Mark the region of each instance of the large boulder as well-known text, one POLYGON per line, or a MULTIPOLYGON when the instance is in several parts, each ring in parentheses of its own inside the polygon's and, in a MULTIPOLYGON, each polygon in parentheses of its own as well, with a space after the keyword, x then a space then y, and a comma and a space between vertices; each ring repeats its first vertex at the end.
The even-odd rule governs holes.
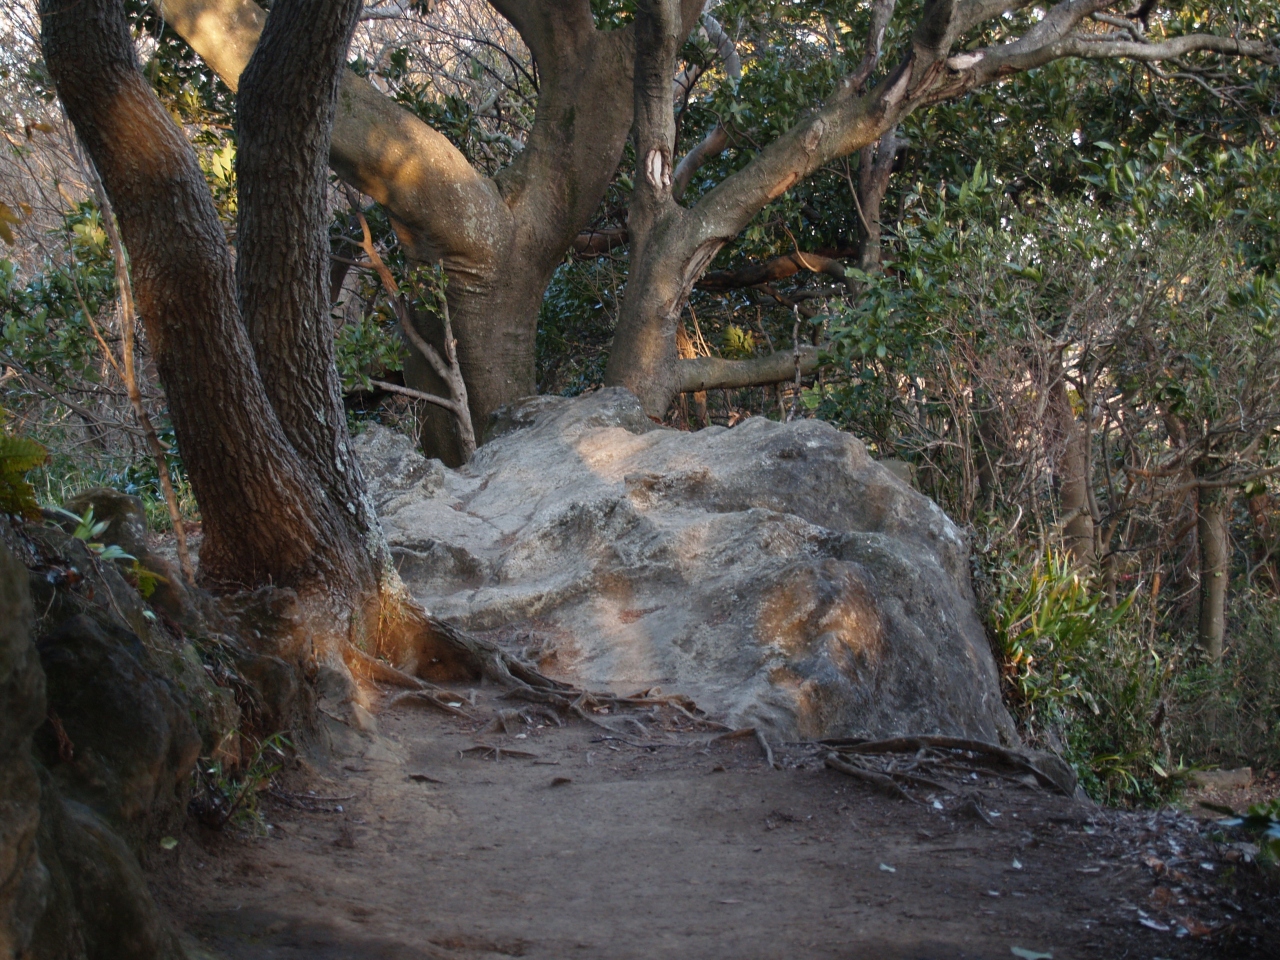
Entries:
POLYGON ((420 457, 404 437, 374 426, 355 442, 403 578, 434 614, 531 650, 545 670, 586 686, 629 692, 656 686, 687 695, 735 725, 760 725, 785 738, 939 732, 994 741, 1015 739, 1014 728, 1000 701, 997 670, 972 596, 966 538, 938 507, 870 458, 861 442, 819 421, 781 423, 760 419, 688 433, 657 427, 625 390, 603 390, 580 398, 536 397, 503 411, 472 462, 457 472, 420 457))

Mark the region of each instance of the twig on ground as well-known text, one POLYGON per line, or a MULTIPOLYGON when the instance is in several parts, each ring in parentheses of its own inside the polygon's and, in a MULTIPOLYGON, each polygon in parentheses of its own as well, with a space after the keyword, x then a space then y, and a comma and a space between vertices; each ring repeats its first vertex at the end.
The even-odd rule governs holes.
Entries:
POLYGON ((506 748, 488 744, 481 743, 458 751, 460 757, 473 753, 481 753, 481 759, 492 759, 499 762, 503 756, 524 759, 538 759, 540 755, 530 752, 506 748))

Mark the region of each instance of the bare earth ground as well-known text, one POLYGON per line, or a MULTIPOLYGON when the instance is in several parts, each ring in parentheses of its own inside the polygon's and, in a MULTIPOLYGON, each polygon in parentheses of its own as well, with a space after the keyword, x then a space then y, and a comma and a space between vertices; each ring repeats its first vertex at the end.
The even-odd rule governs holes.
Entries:
MULTIPOLYGON (((1238 848, 1206 842, 1195 821, 1182 814, 1108 812, 1008 780, 981 778, 973 804, 949 795, 913 805, 823 767, 820 753, 800 745, 776 749, 784 770, 770 769, 749 737, 712 744, 710 732, 658 730, 616 738, 580 720, 560 729, 546 720, 495 733, 484 725, 403 705, 378 713, 379 737, 348 758, 291 772, 264 804, 268 836, 190 831, 172 852, 157 852, 152 870, 157 893, 195 941, 228 960, 308 960, 526 957, 593 960, 823 958, 934 960, 1049 955, 1056 959, 1280 957, 1280 900, 1238 848), (535 756, 461 752, 480 743, 535 756)), ((474 710, 481 717, 512 705, 481 687, 474 710)))

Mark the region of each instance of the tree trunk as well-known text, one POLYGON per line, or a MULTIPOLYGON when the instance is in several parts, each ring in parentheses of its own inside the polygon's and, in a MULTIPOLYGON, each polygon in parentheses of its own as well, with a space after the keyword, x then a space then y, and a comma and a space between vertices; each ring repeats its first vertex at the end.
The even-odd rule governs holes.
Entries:
POLYGON ((1198 631, 1198 641, 1210 659, 1216 662, 1222 658, 1226 620, 1225 608, 1229 576, 1230 555, 1228 525, 1230 513, 1230 496, 1225 490, 1205 488, 1200 491, 1198 519, 1198 528, 1200 552, 1200 601, 1198 631))
MULTIPOLYGON (((468 400, 477 442, 482 443, 492 414, 500 407, 536 393, 535 372, 537 320, 544 291, 554 267, 547 268, 545 252, 512 251, 504 258, 509 275, 472 279, 464 290, 457 290, 458 274, 451 275, 448 293, 451 320, 458 345, 458 359, 468 391, 468 400)), ((420 438, 424 452, 455 468, 465 462, 453 416, 433 405, 423 412, 420 438)), ((405 384, 416 389, 447 397, 447 389, 428 362, 415 351, 409 349, 404 368, 405 384)), ((416 330, 439 351, 443 351, 443 333, 436 317, 417 316, 416 330)))
POLYGON ((291 446, 259 376, 250 342, 240 316, 226 239, 195 154, 141 75, 121 4, 108 0, 45 0, 41 9, 44 56, 69 116, 98 170, 117 213, 133 266, 137 307, 147 329, 181 449, 204 519, 203 576, 214 581, 251 585, 269 582, 290 586, 314 575, 333 577, 347 574, 350 562, 342 535, 345 523, 320 494, 316 477, 291 446))
MULTIPOLYGON (((535 121, 523 152, 492 180, 477 173, 447 139, 348 70, 342 76, 330 156, 331 166, 344 180, 387 207, 410 259, 420 263, 442 262, 449 276, 449 306, 474 424, 480 441, 494 409, 535 392, 536 326, 545 286, 577 235, 594 214, 615 171, 631 124, 633 29, 597 32, 587 3, 493 0, 493 5, 522 35, 538 68, 540 85, 535 121)), ((263 11, 248 0, 159 0, 167 20, 235 91, 266 20, 263 11)), ((462 461, 451 416, 433 408, 424 414, 423 451, 455 467, 462 461)), ((416 389, 444 394, 430 366, 413 356, 405 368, 405 382, 416 389)), ((702 0, 682 0, 678 5, 685 36, 701 14, 702 0)), ((428 321, 418 331, 439 349, 440 335, 428 321)))
POLYGON ((344 540, 360 540, 376 525, 349 442, 329 316, 328 159, 340 74, 361 0, 276 0, 257 47, 241 78, 236 117, 238 211, 236 272, 240 312, 251 340, 259 374, 288 441, 316 475, 342 524, 344 540))
POLYGON ((1066 549, 1077 566, 1088 569, 1092 567, 1095 559, 1094 519, 1089 496, 1091 473, 1087 427, 1081 424, 1073 409, 1061 368, 1058 368, 1055 381, 1051 388, 1053 392, 1052 411, 1060 448, 1055 467, 1059 499, 1059 514, 1063 521, 1063 540, 1066 549))
POLYGON ((297 594, 289 642, 298 661, 323 664, 346 677, 346 662, 369 665, 356 646, 391 657, 425 676, 510 676, 501 653, 428 617, 408 596, 394 569, 351 450, 331 364, 323 206, 327 119, 357 0, 277 0, 264 34, 261 65, 252 64, 240 115, 242 167, 240 276, 245 286, 238 299, 227 241, 193 150, 142 76, 120 0, 43 0, 41 14, 44 57, 70 118, 98 171, 117 215, 132 264, 137 307, 149 335, 179 444, 203 517, 201 576, 222 588, 288 588, 297 594), (263 262, 247 263, 249 250, 263 262))

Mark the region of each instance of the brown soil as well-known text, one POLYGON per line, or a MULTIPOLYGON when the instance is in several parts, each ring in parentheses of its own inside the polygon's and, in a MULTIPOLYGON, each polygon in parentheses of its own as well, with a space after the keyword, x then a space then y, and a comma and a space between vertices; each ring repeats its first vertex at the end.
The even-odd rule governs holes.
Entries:
MULTIPOLYGON (((1207 841, 1201 824, 1174 811, 1134 814, 1102 810, 1006 779, 982 778, 972 786, 974 804, 951 794, 906 803, 822 766, 821 756, 806 746, 775 747, 782 770, 769 769, 752 738, 712 744, 710 732, 655 730, 616 738, 580 720, 561 729, 542 719, 506 733, 405 705, 378 714, 380 737, 325 768, 297 770, 262 804, 269 834, 189 832, 172 852, 157 853, 156 891, 194 939, 229 960, 314 960, 520 957, 595 960, 823 958, 942 960, 1051 954, 1054 959, 1280 957, 1280 901, 1259 867, 1245 862, 1240 849, 1207 841), (460 752, 478 743, 531 753, 533 757, 460 752)), ((480 689, 477 713, 512 705, 480 689)))

